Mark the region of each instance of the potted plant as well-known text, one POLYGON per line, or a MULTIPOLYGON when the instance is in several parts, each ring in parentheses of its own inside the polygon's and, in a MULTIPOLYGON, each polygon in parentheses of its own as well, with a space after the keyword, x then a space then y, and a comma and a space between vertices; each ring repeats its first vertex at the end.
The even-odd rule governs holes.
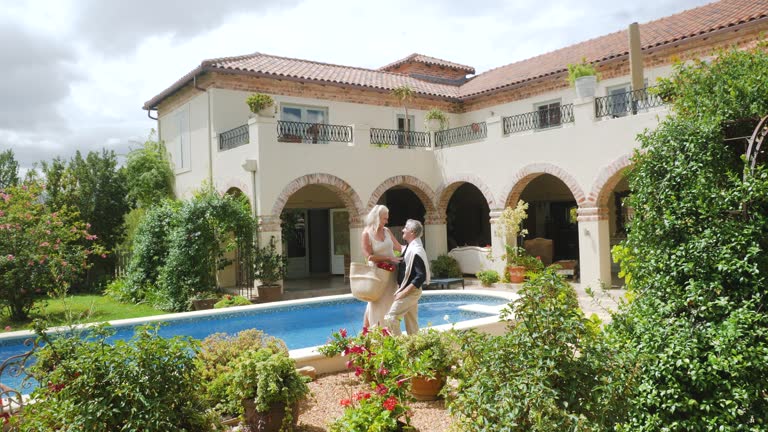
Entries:
POLYGON ((544 267, 544 266, 540 258, 531 256, 526 253, 525 249, 518 247, 512 247, 506 244, 506 251, 507 271, 509 275, 510 282, 515 283, 523 283, 527 272, 535 271, 541 271, 544 267))
POLYGON ((436 400, 446 381, 447 377, 458 360, 458 354, 453 341, 452 332, 448 331, 443 332, 430 328, 415 334, 405 337, 403 341, 406 357, 410 359, 406 366, 407 371, 411 377, 411 394, 417 400, 436 400))
POLYGON ((427 130, 434 132, 439 130, 443 130, 448 128, 449 122, 447 115, 441 110, 436 108, 431 108, 425 115, 425 126, 427 130))
POLYGON ((275 112, 274 107, 274 99, 268 95, 260 93, 255 93, 246 98, 246 103, 249 107, 252 113, 266 117, 273 117, 275 112))
POLYGON ((586 62, 586 58, 582 58, 582 63, 570 64, 567 66, 568 70, 568 80, 570 84, 576 88, 577 97, 579 98, 594 97, 596 90, 596 85, 598 78, 597 72, 594 66, 586 62))
POLYGON ((521 248, 516 247, 518 236, 525 236, 528 231, 522 228, 522 223, 527 217, 528 203, 520 200, 514 208, 508 207, 503 210, 496 223, 496 234, 500 236, 505 245, 506 253, 502 258, 506 259, 507 269, 510 276, 510 282, 515 283, 523 283, 525 272, 525 267, 517 263, 517 258, 521 253, 521 248))
POLYGON ((295 363, 284 350, 264 347, 245 351, 235 358, 228 369, 220 377, 218 381, 225 390, 222 406, 227 412, 237 412, 249 430, 281 432, 292 431, 298 421, 298 402, 305 398, 310 391, 306 383, 309 378, 303 376, 296 370, 295 363))
POLYGON ((216 303, 220 300, 220 294, 214 291, 202 291, 196 293, 190 299, 190 309, 197 311, 197 310, 201 310, 212 309, 216 303))
POLYGON ((273 235, 268 245, 264 247, 256 248, 254 258, 254 277, 262 282, 257 288, 258 296, 260 302, 267 302, 279 300, 282 296, 282 286, 277 282, 281 280, 286 276, 287 270, 287 258, 277 251, 275 239, 273 235))

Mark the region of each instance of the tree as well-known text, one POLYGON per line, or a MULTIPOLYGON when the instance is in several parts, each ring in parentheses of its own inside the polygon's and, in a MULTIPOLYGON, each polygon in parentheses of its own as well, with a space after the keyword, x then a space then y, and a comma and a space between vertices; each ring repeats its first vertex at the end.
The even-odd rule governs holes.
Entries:
POLYGON ((768 406, 765 383, 768 372, 768 316, 765 312, 768 295, 768 170, 761 163, 754 172, 745 168, 742 141, 726 139, 732 126, 747 123, 753 128, 757 119, 768 114, 768 55, 763 44, 752 50, 722 52, 710 63, 698 62, 676 65, 673 77, 661 81, 658 92, 672 104, 672 113, 657 129, 640 135, 641 149, 634 157, 635 166, 630 175, 630 205, 636 210, 626 241, 617 251, 634 297, 624 314, 616 315, 609 331, 615 341, 633 360, 624 369, 638 371, 626 423, 619 430, 645 431, 658 430, 766 430, 768 406))
POLYGON ((136 202, 138 206, 146 208, 158 203, 164 199, 173 197, 174 174, 168 159, 166 148, 163 142, 155 140, 155 131, 152 130, 149 137, 142 147, 131 151, 128 155, 125 170, 128 189, 128 197, 136 202))
POLYGON ((19 171, 19 166, 17 161, 15 160, 13 151, 9 149, 0 153, 0 190, 4 189, 10 186, 14 186, 19 183, 19 179, 18 175, 19 171))
POLYGON ((12 319, 21 321, 26 319, 35 299, 48 293, 65 291, 80 272, 90 267, 89 257, 94 256, 105 258, 102 247, 95 242, 96 236, 89 232, 85 223, 81 222, 76 213, 65 207, 58 211, 51 211, 41 201, 42 187, 36 184, 9 187, 0 193, 0 302, 9 308, 12 319))
POLYGON ((405 118, 404 122, 405 130, 405 138, 404 140, 406 148, 409 144, 409 140, 410 124, 408 112, 408 105, 413 98, 414 94, 413 90, 407 85, 403 85, 392 90, 391 93, 395 98, 397 98, 403 107, 405 112, 405 118))

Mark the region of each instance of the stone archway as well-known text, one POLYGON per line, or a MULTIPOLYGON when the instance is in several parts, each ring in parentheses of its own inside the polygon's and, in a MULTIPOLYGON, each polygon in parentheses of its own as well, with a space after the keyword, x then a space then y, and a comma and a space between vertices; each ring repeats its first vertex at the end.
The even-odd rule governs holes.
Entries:
POLYGON ((350 222, 351 226, 359 226, 364 209, 358 194, 355 191, 347 182, 333 175, 325 173, 317 173, 302 176, 287 184, 278 196, 273 206, 271 216, 278 219, 287 202, 294 193, 306 186, 311 185, 319 185, 327 187, 336 193, 350 213, 350 222))
POLYGON ((528 184, 537 177, 543 174, 548 174, 553 176, 562 181, 571 192, 575 200, 580 207, 584 205, 586 201, 586 197, 582 189, 574 177, 569 173, 563 169, 555 165, 547 163, 538 163, 528 165, 519 170, 511 179, 509 186, 505 189, 509 191, 504 202, 504 207, 508 206, 515 205, 528 184))
POLYGON ((438 222, 444 219, 444 215, 441 216, 437 211, 435 204, 435 194, 431 188, 423 181, 415 177, 407 175, 398 175, 387 179, 374 189, 368 202, 367 209, 370 209, 377 204, 386 191, 397 186, 405 187, 411 191, 418 197, 425 209, 425 223, 429 224, 438 222))
POLYGON ((449 202, 453 194, 462 184, 467 183, 471 184, 477 188, 482 193, 491 209, 498 208, 497 201, 493 194, 490 190, 480 178, 471 174, 463 174, 451 178, 444 182, 438 189, 436 195, 438 197, 437 206, 438 213, 444 215, 446 211, 449 202))
POLYGON ((593 207, 604 208, 608 207, 611 193, 618 183, 625 177, 625 173, 627 169, 633 166, 632 158, 632 154, 626 154, 614 160, 611 164, 601 169, 592 185, 590 192, 584 207, 593 207))

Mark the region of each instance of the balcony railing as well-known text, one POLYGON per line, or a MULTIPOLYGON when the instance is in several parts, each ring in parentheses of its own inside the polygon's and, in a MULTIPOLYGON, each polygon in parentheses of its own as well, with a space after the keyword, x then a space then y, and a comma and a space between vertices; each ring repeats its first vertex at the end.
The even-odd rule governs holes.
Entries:
POLYGON ((664 105, 663 100, 657 95, 652 94, 648 91, 649 87, 637 90, 601 97, 595 98, 595 118, 610 117, 615 118, 646 111, 650 108, 657 107, 664 105))
POLYGON ((450 129, 439 131, 435 133, 435 143, 436 147, 441 148, 483 139, 487 138, 487 126, 485 121, 468 125, 450 129))
POLYGON ((383 146, 396 146, 399 148, 427 148, 431 146, 430 136, 429 133, 421 132, 386 129, 370 128, 370 141, 372 145, 383 146))
POLYGON ((249 143, 249 126, 246 124, 219 134, 219 150, 223 151, 235 148, 249 143))
POLYGON ((531 130, 539 130, 559 126, 566 123, 570 123, 574 122, 573 107, 573 103, 560 106, 507 117, 503 117, 503 134, 507 134, 531 130))
POLYGON ((348 126, 298 122, 286 121, 277 121, 278 142, 290 142, 320 144, 331 142, 352 142, 353 138, 353 132, 352 127, 348 126))

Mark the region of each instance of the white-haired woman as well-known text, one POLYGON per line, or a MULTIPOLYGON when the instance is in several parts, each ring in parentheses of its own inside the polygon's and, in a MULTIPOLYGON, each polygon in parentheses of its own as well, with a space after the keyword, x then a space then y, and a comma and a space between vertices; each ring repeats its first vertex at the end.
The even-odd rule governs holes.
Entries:
MULTIPOLYGON (((402 260, 394 255, 394 251, 402 251, 402 245, 397 241, 392 233, 386 226, 389 216, 389 209, 383 205, 375 205, 365 218, 366 226, 362 234, 362 250, 367 261, 375 263, 386 262, 397 264, 402 260)), ((367 305, 364 317, 364 327, 381 325, 394 300, 394 292, 396 288, 396 272, 392 271, 384 293, 380 299, 367 305)))

